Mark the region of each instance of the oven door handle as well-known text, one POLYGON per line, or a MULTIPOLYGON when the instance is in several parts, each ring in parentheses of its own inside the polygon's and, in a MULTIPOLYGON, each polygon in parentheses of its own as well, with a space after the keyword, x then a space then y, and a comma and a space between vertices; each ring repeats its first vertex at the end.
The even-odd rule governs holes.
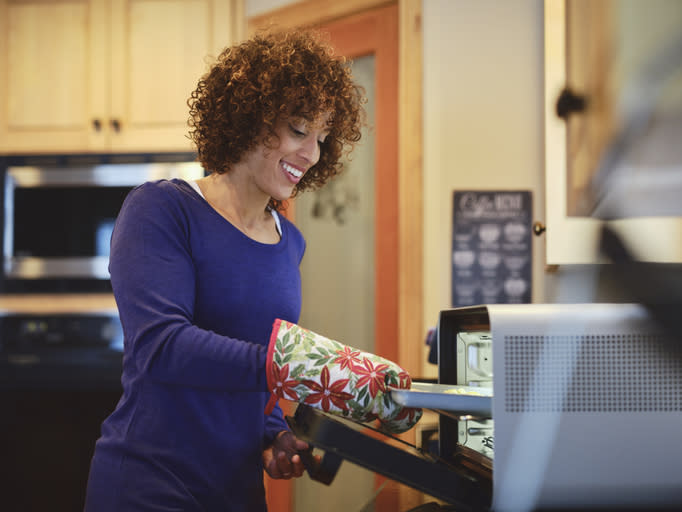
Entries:
POLYGON ((343 458, 331 452, 325 452, 319 461, 313 456, 313 449, 311 446, 309 449, 298 453, 311 479, 330 486, 333 481, 343 460, 343 458))
MULTIPOLYGON (((343 460, 343 458, 329 451, 324 452, 324 453, 319 461, 313 454, 313 446, 309 445, 309 449, 298 452, 303 464, 311 479, 330 486, 333 481, 343 460)), ((296 425, 292 418, 286 417, 287 422, 292 431, 296 432, 296 425)))

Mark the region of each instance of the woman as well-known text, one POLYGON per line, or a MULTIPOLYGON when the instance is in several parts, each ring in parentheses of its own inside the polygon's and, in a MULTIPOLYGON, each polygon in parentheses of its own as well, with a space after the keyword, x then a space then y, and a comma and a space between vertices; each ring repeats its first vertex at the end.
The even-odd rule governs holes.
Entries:
POLYGON ((364 120, 362 90, 354 84, 348 65, 312 33, 259 36, 224 51, 190 97, 190 136, 197 146, 198 158, 208 175, 192 184, 178 179, 144 183, 129 194, 121 210, 111 241, 110 275, 125 335, 122 382, 124 391, 116 410, 104 421, 91 466, 85 509, 89 511, 240 511, 265 510, 263 469, 273 478, 299 477, 304 470, 298 451, 308 448, 289 431, 278 406, 267 416, 266 350, 275 319, 297 322, 301 306, 299 265, 306 245, 300 232, 280 213, 285 200, 306 189, 320 187, 341 170, 340 157, 358 141, 364 120))

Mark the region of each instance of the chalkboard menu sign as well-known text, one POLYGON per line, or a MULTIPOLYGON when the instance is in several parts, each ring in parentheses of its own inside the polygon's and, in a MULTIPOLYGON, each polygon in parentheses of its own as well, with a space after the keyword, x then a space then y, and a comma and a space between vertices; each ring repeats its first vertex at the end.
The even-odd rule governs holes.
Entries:
POLYGON ((532 195, 530 191, 455 191, 454 196, 453 211, 452 274, 452 307, 480 304, 525 303, 531 302, 532 248, 532 195))

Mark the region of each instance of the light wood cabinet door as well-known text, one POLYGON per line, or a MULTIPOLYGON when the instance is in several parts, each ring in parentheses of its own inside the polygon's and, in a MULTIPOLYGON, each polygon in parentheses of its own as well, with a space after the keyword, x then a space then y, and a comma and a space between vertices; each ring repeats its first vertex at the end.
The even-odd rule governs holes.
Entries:
POLYGON ((234 16, 229 0, 111 0, 111 113, 108 121, 112 139, 112 147, 122 151, 141 150, 166 150, 191 149, 187 134, 188 107, 187 101, 202 74, 207 70, 208 60, 236 39, 231 21, 234 16))
POLYGON ((243 19, 241 0, 0 0, 0 153, 183 151, 192 149, 187 136, 188 98, 210 61, 223 48, 238 39, 243 19))
POLYGON ((104 144, 103 132, 94 129, 92 112, 106 108, 108 82, 105 77, 108 73, 106 61, 101 57, 105 54, 106 32, 96 29, 105 13, 100 8, 101 0, 38 1, 17 0, 0 0, 0 149, 5 152, 57 151, 93 147, 104 144))

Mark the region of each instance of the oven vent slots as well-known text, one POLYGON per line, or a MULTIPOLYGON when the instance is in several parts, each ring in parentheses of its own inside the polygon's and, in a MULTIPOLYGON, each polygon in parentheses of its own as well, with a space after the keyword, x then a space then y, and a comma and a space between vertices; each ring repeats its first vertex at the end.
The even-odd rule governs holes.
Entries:
POLYGON ((662 412, 682 411, 682 357, 679 352, 671 350, 664 337, 657 334, 613 334, 607 335, 512 335, 504 336, 504 353, 505 387, 504 404, 507 412, 662 412))

